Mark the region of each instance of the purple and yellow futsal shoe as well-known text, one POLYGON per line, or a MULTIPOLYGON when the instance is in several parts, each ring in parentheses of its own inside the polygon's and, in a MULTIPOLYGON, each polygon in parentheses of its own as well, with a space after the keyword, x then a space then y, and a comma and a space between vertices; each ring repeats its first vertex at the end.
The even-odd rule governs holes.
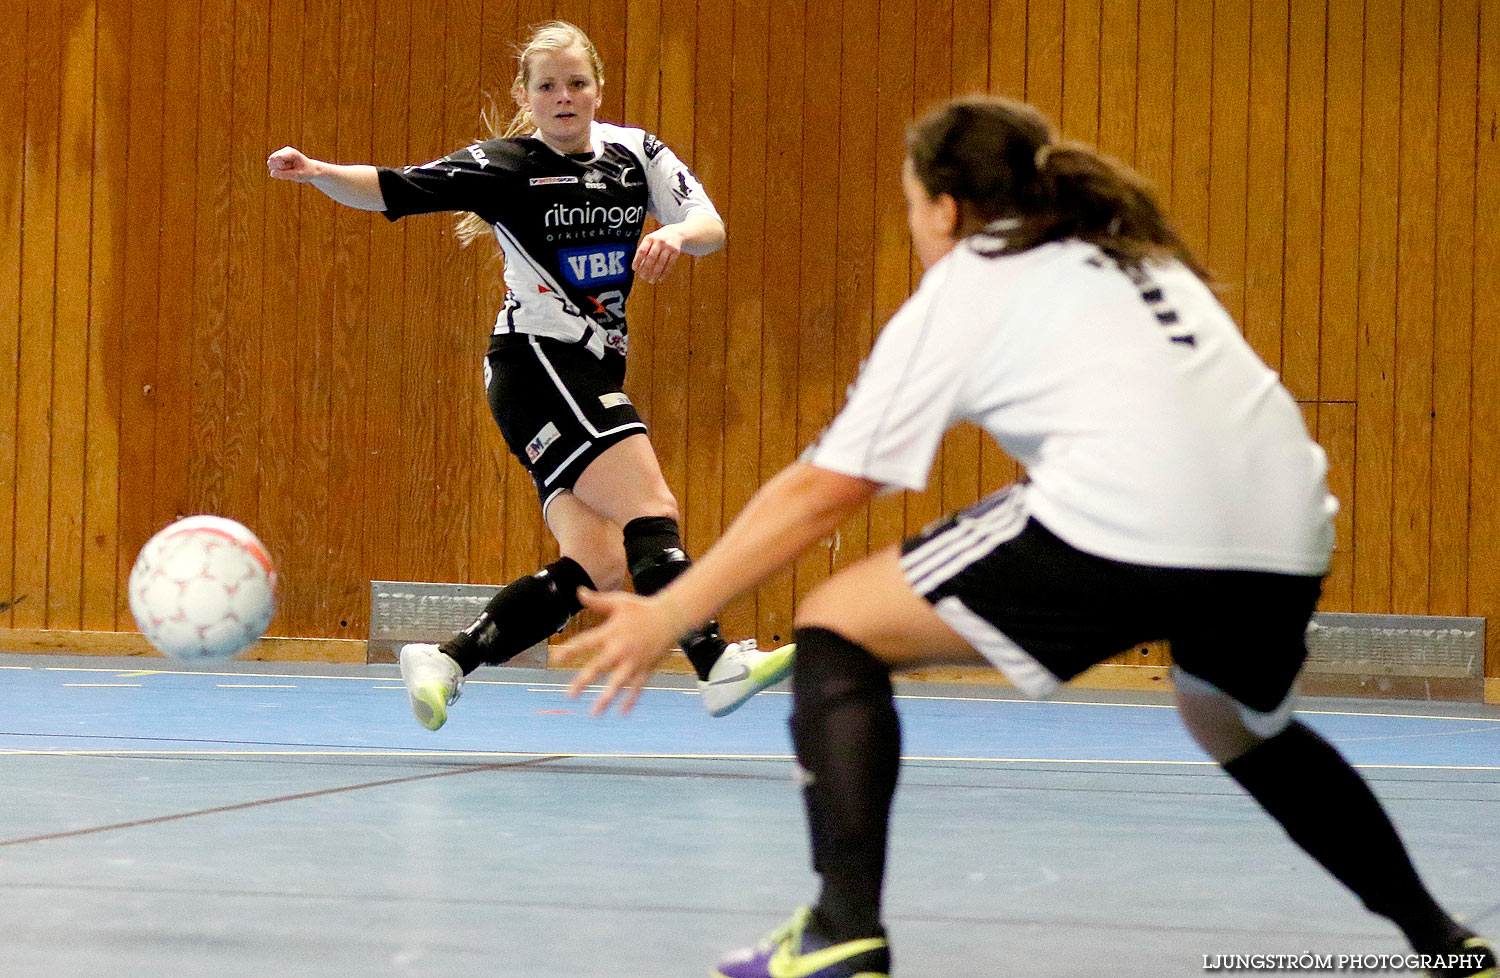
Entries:
POLYGON ((888 941, 882 937, 865 938, 841 943, 832 943, 809 928, 811 910, 805 907, 798 910, 787 923, 764 937, 755 946, 732 953, 720 961, 714 974, 718 978, 889 978, 890 962, 888 941))

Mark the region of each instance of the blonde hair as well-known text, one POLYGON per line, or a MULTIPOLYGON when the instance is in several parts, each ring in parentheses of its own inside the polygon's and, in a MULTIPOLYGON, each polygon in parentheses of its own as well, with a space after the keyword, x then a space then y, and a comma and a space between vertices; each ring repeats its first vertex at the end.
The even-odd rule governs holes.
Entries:
MULTIPOLYGON (((524 98, 529 79, 532 58, 537 55, 562 52, 576 46, 582 49, 588 57, 596 85, 602 89, 604 82, 603 63, 594 45, 582 29, 567 21, 553 19, 534 28, 523 45, 517 49, 518 69, 510 89, 510 95, 518 106, 509 123, 502 129, 499 125, 499 109, 493 96, 487 95, 481 114, 481 127, 489 135, 481 138, 509 138, 529 134, 535 127, 535 122, 524 98)), ((481 218, 471 213, 465 215, 456 223, 455 234, 462 246, 467 246, 474 241, 491 233, 490 226, 481 218)))

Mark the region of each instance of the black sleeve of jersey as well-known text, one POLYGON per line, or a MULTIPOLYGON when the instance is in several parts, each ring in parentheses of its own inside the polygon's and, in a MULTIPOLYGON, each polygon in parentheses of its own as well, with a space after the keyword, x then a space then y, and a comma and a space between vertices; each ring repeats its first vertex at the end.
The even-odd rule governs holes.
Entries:
POLYGON ((411 215, 447 211, 470 211, 491 222, 499 204, 513 189, 514 161, 523 152, 510 141, 497 139, 473 144, 427 164, 397 168, 377 167, 378 181, 385 205, 384 217, 392 221, 411 215))

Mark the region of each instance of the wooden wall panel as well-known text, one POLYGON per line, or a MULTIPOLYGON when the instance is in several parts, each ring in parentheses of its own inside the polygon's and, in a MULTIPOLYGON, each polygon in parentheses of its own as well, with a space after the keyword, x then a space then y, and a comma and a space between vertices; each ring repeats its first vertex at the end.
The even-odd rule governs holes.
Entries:
MULTIPOLYGON (((1469 613, 1495 621, 1500 612, 1500 496, 1491 488, 1500 484, 1500 405, 1493 393, 1500 389, 1500 358, 1495 355, 1494 337, 1500 333, 1500 229, 1491 217, 1500 212, 1500 11, 1493 2, 1482 2, 1478 19, 1478 46, 1475 179, 1474 282, 1474 353, 1472 360, 1471 442, 1470 497, 1469 572, 1468 581, 1469 613)), ((1500 676, 1500 627, 1488 629, 1487 676, 1500 676)), ((1453 40, 1462 47, 1465 43, 1461 33, 1453 40)))
MULTIPOLYGON (((796 458, 796 425, 788 420, 797 418, 799 337, 803 260, 800 229, 805 220, 816 219, 809 207, 814 203, 800 194, 803 148, 803 100, 806 38, 802 4, 778 0, 769 8, 768 79, 774 79, 775 105, 768 113, 766 175, 767 214, 764 306, 762 312, 761 434, 760 477, 762 483, 796 458)), ((788 641, 792 626, 794 574, 789 568, 770 578, 759 590, 756 633, 764 642, 788 641)))
POLYGON ((1101 37, 1109 40, 1100 44, 1098 147, 1105 154, 1133 168, 1136 163, 1135 156, 1138 67, 1138 10, 1135 4, 1106 3, 1102 5, 1100 26, 1101 37))
POLYGON ((1256 0, 1251 5, 1248 99, 1245 204, 1242 220, 1244 230, 1243 329, 1252 346, 1274 370, 1282 370, 1283 342, 1283 242, 1286 237, 1288 110, 1287 106, 1288 38, 1288 0, 1256 0))
MULTIPOLYGON (((7 58, 0 66, 0 147, 11 160, 20 160, 22 165, 8 168, 0 175, 0 356, 0 514, 15 512, 18 415, 17 393, 21 320, 22 246, 25 215, 23 196, 26 174, 26 91, 27 63, 25 58, 7 58)), ((0 605, 0 625, 9 626, 14 619, 14 605, 19 595, 15 588, 16 520, 0 518, 0 605)))
MULTIPOLYGON (((918 20, 914 32, 914 113, 921 116, 950 96, 952 39, 950 31, 926 29, 928 23, 951 24, 952 2, 939 3, 928 1, 917 5, 918 20)), ((904 536, 909 536, 939 517, 948 503, 944 495, 949 457, 960 450, 965 434, 962 430, 953 430, 944 438, 931 470, 925 492, 905 494, 904 536)), ((914 253, 910 259, 910 280, 914 289, 924 271, 914 253)), ((953 496, 961 499, 969 495, 961 485, 953 496)), ((1056 46, 1061 54, 1061 42, 1056 46)))
MULTIPOLYGON (((328 504, 334 512, 348 513, 347 517, 327 521, 328 630, 336 638, 356 638, 368 635, 368 589, 363 576, 368 559, 365 528, 368 516, 381 502, 369 497, 365 469, 369 443, 365 409, 374 393, 368 386, 366 366, 369 350, 371 295, 365 284, 371 253, 372 224, 379 218, 351 208, 338 208, 334 218, 331 282, 334 304, 331 316, 329 415, 327 468, 328 504)), ((336 138, 336 159, 346 163, 372 160, 373 69, 375 8, 358 0, 342 0, 339 11, 339 48, 345 53, 338 63, 336 138)))
POLYGON ((160 246, 164 48, 163 41, 165 11, 153 3, 132 4, 129 26, 128 125, 124 146, 127 168, 123 215, 125 244, 120 368, 122 376, 119 415, 119 552, 117 566, 117 620, 126 628, 131 621, 126 583, 134 556, 157 528, 154 510, 156 379, 160 246))
MULTIPOLYGON (((691 501, 686 494, 688 465, 690 456, 688 410, 690 375, 682 366, 690 357, 689 315, 692 268, 687 267, 657 284, 642 287, 653 294, 655 316, 650 333, 653 369, 649 391, 651 399, 651 438, 667 482, 676 495, 686 523, 691 523, 691 501)), ((657 66, 660 90, 655 132, 666 144, 681 152, 689 162, 694 158, 694 88, 697 18, 695 0, 661 0, 659 11, 657 66)))
MULTIPOLYGON (((453 215, 441 216, 437 318, 433 325, 438 355, 438 375, 442 394, 436 415, 437 492, 434 507, 435 528, 441 542, 436 568, 443 580, 479 580, 469 562, 472 529, 469 486, 475 482, 476 454, 472 449, 479 431, 476 404, 482 394, 482 357, 487 344, 486 325, 493 322, 493 308, 488 315, 475 308, 475 285, 483 249, 477 247, 461 248, 452 234, 453 215)), ((442 153, 453 152, 476 139, 482 84, 480 76, 482 0, 455 0, 450 4, 442 61, 445 71, 442 105, 442 153)))
POLYGON ((1169 204, 1173 220, 1187 244, 1205 262, 1209 255, 1208 242, 1210 210, 1213 71, 1213 33, 1206 26, 1212 24, 1213 0, 1178 0, 1173 98, 1172 161, 1171 194, 1163 202, 1169 204))
POLYGON ((1437 121, 1437 188, 1433 316, 1434 340, 1431 556, 1431 607, 1434 614, 1467 614, 1468 538, 1470 484, 1471 357, 1475 351, 1474 310, 1475 157, 1477 58, 1479 7, 1475 0, 1449 0, 1443 4, 1439 30, 1440 68, 1437 121))
POLYGON ((225 137, 233 131, 234 16, 232 0, 200 0, 198 42, 196 50, 196 112, 199 132, 210 135, 198 141, 193 212, 193 299, 189 322, 194 331, 194 355, 186 368, 192 393, 188 414, 187 457, 202 461, 189 467, 188 497, 210 512, 225 512, 227 487, 233 477, 226 469, 220 450, 226 441, 228 351, 228 254, 232 188, 235 169, 232 140, 225 137))
POLYGON ((1357 612, 1388 608, 1391 597, 1393 440, 1395 381, 1395 307, 1397 195, 1391 191, 1398 186, 1399 111, 1401 84, 1401 36, 1399 12, 1389 5, 1371 4, 1366 10, 1361 124, 1356 362, 1357 431, 1354 524, 1355 573, 1353 601, 1357 612))
POLYGON ((1361 137, 1364 25, 1362 0, 1329 0, 1326 19, 1323 160, 1322 290, 1321 294, 1319 399, 1327 401, 1353 402, 1356 397, 1356 328, 1358 317, 1361 137))
MULTIPOLYGON (((120 481, 121 324, 124 318, 122 278, 125 267, 124 201, 126 193, 126 158, 117 148, 126 145, 127 107, 117 95, 128 88, 130 20, 128 0, 99 0, 96 9, 96 67, 92 94, 93 114, 91 214, 89 223, 76 229, 81 236, 86 232, 89 240, 89 327, 87 351, 87 398, 84 521, 85 552, 81 567, 82 587, 81 628, 110 631, 125 626, 116 616, 117 565, 123 560, 118 532, 120 481)), ((0 423, 0 460, 4 459, 4 426, 0 423)))
MULTIPOLYGON (((841 100, 833 95, 839 91, 843 33, 833 27, 842 22, 843 0, 807 0, 804 17, 803 134, 800 180, 803 216, 799 227, 802 262, 796 320, 797 372, 796 387, 797 421, 791 432, 797 448, 813 441, 835 412, 834 366, 837 290, 836 261, 827 260, 838 253, 842 236, 838 204, 844 167, 838 162, 841 100)), ((828 577, 832 566, 832 537, 814 544, 795 563, 793 597, 795 603, 828 577)), ((941 16, 941 7, 934 7, 934 16, 941 16)))
POLYGON ((1249 124, 1251 14, 1249 0, 1219 0, 1213 4, 1212 75, 1210 98, 1211 127, 1209 141, 1207 235, 1201 255, 1219 278, 1219 299, 1240 324, 1254 344, 1258 334, 1245 321, 1247 210, 1247 167, 1250 159, 1249 124))
POLYGON ((1025 99, 1043 111, 1056 123, 1062 118, 1064 78, 1063 68, 1066 21, 1066 0, 1027 0, 1027 9, 1025 43, 1025 99))
MULTIPOLYGON (((688 317, 691 337, 687 352, 687 443, 690 449, 684 489, 689 505, 684 539, 691 554, 701 554, 721 535, 724 523, 723 481, 725 453, 726 386, 735 382, 725 369, 728 279, 724 252, 698 260, 684 259, 682 272, 691 272, 692 295, 688 317)), ((723 200, 729 188, 730 153, 718 151, 730 145, 731 90, 729 72, 698 70, 689 100, 694 109, 694 143, 681 151, 713 199, 723 200)), ((693 63, 699 65, 727 65, 733 57, 732 7, 723 4, 700 2, 693 63)))
MULTIPOLYGON (((401 455, 402 397, 406 377, 401 355, 405 315, 406 241, 411 221, 392 224, 373 214, 365 219, 371 224, 369 275, 371 301, 365 367, 368 395, 365 404, 366 457, 363 464, 367 511, 364 517, 369 579, 404 580, 401 559, 403 512, 400 501, 408 474, 401 455)), ((372 111, 373 120, 370 161, 385 165, 400 165, 414 160, 408 149, 407 126, 410 115, 410 38, 412 13, 410 0, 384 0, 377 7, 374 35, 372 111)))
MULTIPOLYGON (((308 565, 308 573, 282 573, 280 619, 288 624, 312 619, 314 588, 310 556, 294 532, 291 501, 295 490, 297 366, 301 253, 327 234, 326 228, 308 228, 312 241, 303 242, 300 218, 304 195, 298 185, 278 182, 266 189, 262 320, 256 327, 261 333, 259 382, 261 395, 258 417, 259 460, 257 470, 260 487, 255 531, 284 568, 308 565)), ((292 144, 322 158, 330 145, 328 135, 303 131, 303 6, 300 0, 271 0, 269 8, 268 58, 274 68, 268 81, 266 128, 273 146, 292 144)))
POLYGON ((1100 125, 1101 47, 1107 47, 1100 36, 1101 14, 1098 0, 1074 0, 1065 5, 1063 31, 1063 73, 1062 104, 1057 121, 1066 138, 1097 146, 1100 125))
POLYGON ((1348 402, 1324 402, 1318 406, 1315 435, 1329 456, 1328 486, 1331 493, 1342 502, 1335 520, 1336 540, 1331 569, 1325 582, 1321 607, 1329 611, 1345 612, 1357 610, 1354 605, 1353 581, 1355 557, 1354 549, 1353 522, 1356 457, 1356 405, 1348 402))
MULTIPOLYGON (((879 39, 879 78, 876 91, 875 190, 875 233, 873 261, 873 316, 877 327, 891 317, 910 293, 913 261, 899 176, 903 155, 904 130, 919 110, 914 103, 915 5, 911 0, 889 0, 880 4, 879 39)), ((879 496, 870 505, 870 546, 873 551, 897 543, 906 532, 904 496, 895 493, 879 496)), ((1016 51, 1022 45, 1014 38, 1009 39, 1009 48, 1016 51)))
POLYGON ((1027 59, 1016 55, 1024 49, 1028 11, 1027 0, 993 0, 989 9, 990 22, 989 39, 990 68, 988 92, 1010 98, 1023 99, 1025 95, 1027 59))
POLYGON ((1176 25, 1174 0, 1141 0, 1139 7, 1136 116, 1137 122, 1134 150, 1134 167, 1150 183, 1164 205, 1172 199, 1174 106, 1176 63, 1176 25))
MULTIPOLYGON (((438 365, 435 332, 444 328, 439 287, 443 265, 449 258, 451 215, 436 214, 407 218, 404 315, 400 342, 401 380, 400 413, 394 421, 401 433, 399 464, 402 507, 398 563, 402 580, 422 576, 417 568, 438 568, 442 561, 442 544, 435 509, 440 468, 448 462, 436 455, 439 402, 463 368, 456 364, 438 365)), ((408 115, 406 157, 400 162, 413 163, 435 159, 449 151, 440 122, 447 67, 443 59, 448 8, 414 2, 410 24, 410 104, 414 110, 408 115)))
MULTIPOLYGON (((202 336, 193 317, 195 203, 195 180, 164 177, 160 184, 160 219, 155 381, 153 395, 159 408, 156 413, 152 515, 153 528, 159 528, 187 513, 189 507, 190 429, 193 396, 191 363, 198 359, 202 336)), ((163 54, 161 141, 160 155, 165 167, 173 171, 188 160, 196 161, 199 126, 197 115, 197 38, 192 31, 167 30, 163 54)), ((198 0, 185 0, 169 14, 190 24, 198 23, 198 0)))
POLYGON ((1326 18, 1323 5, 1296 1, 1288 10, 1285 161, 1284 238, 1279 247, 1284 273, 1281 298, 1283 323, 1280 364, 1282 379, 1294 396, 1304 402, 1317 400, 1320 395, 1323 207, 1325 52, 1326 18))
MULTIPOLYGON (((942 451, 943 464, 941 505, 944 510, 953 510, 970 504, 980 497, 983 490, 986 444, 991 445, 992 467, 998 459, 998 448, 973 425, 961 425, 948 436, 942 451)), ((974 42, 988 36, 988 11, 976 3, 955 0, 952 11, 950 70, 949 92, 955 97, 988 90, 988 52, 974 42)))
POLYGON ((1393 473, 1391 521, 1392 555, 1390 607, 1401 613, 1423 613, 1430 605, 1430 572, 1434 414, 1433 389, 1434 357, 1434 270, 1437 149, 1438 15, 1437 5, 1409 5, 1404 8, 1401 36, 1400 114, 1394 365, 1393 473))
MULTIPOLYGON (((269 7, 260 0, 233 0, 233 92, 228 139, 231 164, 226 263, 226 318, 223 360, 223 438, 216 451, 216 463, 224 478, 222 514, 241 521, 261 535, 267 532, 260 519, 261 408, 269 393, 262 381, 262 350, 267 340, 263 326, 267 310, 266 279, 274 275, 281 249, 267 234, 267 200, 280 200, 284 189, 266 178, 265 156, 288 142, 293 134, 274 131, 269 126, 270 71, 269 60, 270 26, 269 7)), ((289 620, 281 611, 272 629, 289 627, 289 620)))
POLYGON ((83 0, 62 4, 61 88, 58 157, 58 180, 55 321, 52 349, 51 449, 47 536, 48 583, 46 617, 49 627, 78 628, 81 623, 84 495, 85 491, 88 340, 89 324, 89 240, 87 234, 61 231, 89 226, 92 190, 93 102, 96 39, 95 10, 83 0))
POLYGON ((53 435, 50 419, 53 391, 52 359, 55 336, 57 260, 58 157, 61 116, 61 14, 55 2, 33 0, 27 8, 28 37, 24 52, 26 67, 25 142, 21 162, 26 174, 22 194, 22 211, 27 230, 21 240, 17 405, 18 414, 15 465, 15 498, 14 589, 17 600, 13 616, 17 627, 45 627, 49 605, 48 546, 50 463, 53 435))
MULTIPOLYGON (((878 6, 868 0, 845 0, 843 7, 839 162, 837 268, 837 317, 833 335, 834 383, 832 409, 839 407, 873 341, 875 323, 873 311, 874 291, 875 202, 878 183, 877 102, 870 95, 877 89, 879 74, 878 6)), ((864 557, 870 550, 870 506, 866 506, 843 523, 834 537, 832 563, 835 571, 864 557)), ((970 51, 970 63, 980 59, 987 67, 987 49, 970 51)), ((975 31, 981 45, 988 34, 975 31)), ((979 79, 970 77, 965 84, 972 84, 979 79)))
MULTIPOLYGON (((455 149, 477 134, 480 102, 491 94, 508 120, 514 46, 527 26, 560 15, 590 30, 607 64, 603 118, 656 131, 695 168, 729 222, 729 248, 633 294, 630 392, 648 419, 693 552, 707 548, 762 481, 791 461, 837 409, 876 333, 916 282, 898 177, 905 125, 948 93, 990 90, 1030 98, 1073 137, 1133 165, 1159 191, 1191 246, 1219 273, 1221 294, 1253 345, 1285 379, 1330 455, 1330 480, 1343 505, 1326 609, 1486 614, 1500 604, 1500 505, 1476 489, 1500 478, 1494 411, 1497 237, 1483 216, 1496 211, 1497 12, 1492 0, 1145 0, 1127 5, 1093 0, 777 0, 772 5, 694 0, 144 0, 27 0, 23 57, 0 68, 0 138, 22 164, 0 180, 0 508, 0 600, 0 625, 128 629, 123 578, 145 537, 181 512, 212 510, 250 523, 275 551, 287 582, 276 633, 339 638, 363 635, 370 578, 507 581, 555 556, 530 482, 504 449, 478 385, 479 359, 503 291, 493 244, 459 250, 447 215, 390 223, 264 176, 264 155, 287 142, 338 162, 415 163, 455 149), (167 23, 197 23, 198 32, 164 33, 167 23)), ((786 573, 725 612, 730 634, 785 639, 797 601, 828 574, 1017 476, 1015 464, 973 428, 946 438, 926 493, 882 496, 786 573)))
MULTIPOLYGON (((739 0, 734 4, 731 59, 727 69, 731 80, 730 170, 724 198, 717 203, 735 247, 727 248, 724 259, 731 287, 727 299, 725 441, 723 480, 723 508, 726 520, 740 511, 761 483, 762 377, 762 340, 767 283, 764 270, 768 250, 779 247, 782 221, 768 217, 766 175, 769 153, 766 135, 773 106, 768 92, 769 14, 761 0, 739 0)), ((727 608, 722 623, 727 635, 758 634, 758 600, 753 594, 727 608)))

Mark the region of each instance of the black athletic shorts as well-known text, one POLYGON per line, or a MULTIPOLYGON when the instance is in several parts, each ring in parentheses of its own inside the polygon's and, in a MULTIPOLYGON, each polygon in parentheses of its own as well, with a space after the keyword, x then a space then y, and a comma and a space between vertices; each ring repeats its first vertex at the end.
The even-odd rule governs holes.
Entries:
POLYGON ((526 468, 536 486, 544 510, 557 493, 571 489, 588 465, 608 448, 627 437, 647 429, 622 387, 625 369, 624 357, 611 351, 601 360, 583 345, 524 334, 514 333, 493 338, 485 362, 485 380, 490 409, 511 451, 526 468))
POLYGON ((1040 697, 1102 660, 1147 641, 1167 640, 1175 667, 1214 686, 1253 711, 1267 715, 1281 708, 1306 657, 1305 632, 1321 592, 1322 577, 1251 571, 1166 568, 1125 563, 1085 553, 1064 542, 1025 512, 1020 490, 1012 486, 927 529, 903 545, 901 562, 910 586, 934 605, 941 617, 1028 695, 1040 697))

